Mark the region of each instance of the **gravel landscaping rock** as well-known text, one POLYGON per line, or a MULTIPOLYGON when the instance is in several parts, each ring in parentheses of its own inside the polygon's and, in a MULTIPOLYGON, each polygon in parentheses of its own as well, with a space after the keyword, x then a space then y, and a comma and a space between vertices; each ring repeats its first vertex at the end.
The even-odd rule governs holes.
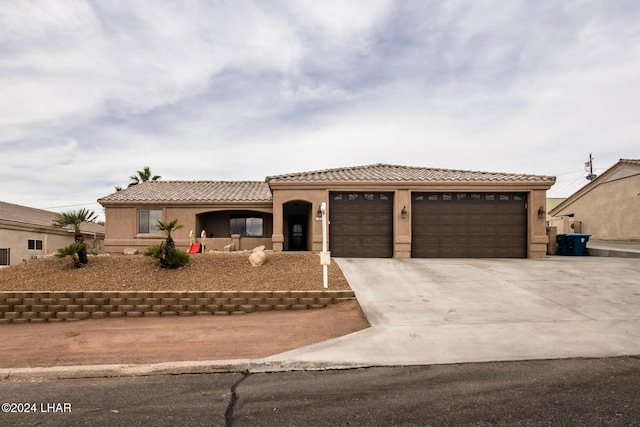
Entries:
MULTIPOLYGON (((90 256, 88 264, 79 269, 75 268, 70 260, 51 257, 32 260, 16 266, 0 269, 0 291, 8 292, 43 291, 205 291, 228 290, 266 291, 275 290, 323 290, 323 281, 319 255, 309 252, 275 252, 267 251, 268 263, 254 268, 248 261, 249 253, 240 252, 192 254, 189 263, 184 267, 173 270, 160 268, 157 260, 141 255, 106 255, 90 256)), ((333 261, 329 268, 329 290, 346 290, 350 288, 338 265, 333 261)))

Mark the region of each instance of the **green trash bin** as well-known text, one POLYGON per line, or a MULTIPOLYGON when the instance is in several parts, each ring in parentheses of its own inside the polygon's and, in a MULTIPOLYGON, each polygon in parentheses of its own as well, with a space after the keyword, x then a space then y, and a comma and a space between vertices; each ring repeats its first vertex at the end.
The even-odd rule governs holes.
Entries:
POLYGON ((565 235, 567 255, 576 256, 589 255, 587 248, 587 243, 591 235, 582 233, 570 233, 565 235))

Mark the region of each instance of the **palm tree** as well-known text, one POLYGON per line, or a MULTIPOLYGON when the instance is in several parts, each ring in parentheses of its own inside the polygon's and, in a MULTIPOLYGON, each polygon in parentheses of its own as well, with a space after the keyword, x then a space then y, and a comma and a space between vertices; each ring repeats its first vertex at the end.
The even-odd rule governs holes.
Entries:
POLYGON ((131 175, 130 178, 133 181, 127 186, 129 187, 144 182, 151 180, 153 181, 157 180, 162 177, 158 175, 152 175, 152 173, 149 166, 145 166, 142 171, 137 171, 135 175, 131 175))
MULTIPOLYGON (((83 244, 84 240, 80 227, 82 223, 95 221, 97 219, 97 215, 94 211, 90 211, 84 208, 77 210, 73 210, 58 214, 54 220, 52 226, 59 228, 63 228, 69 226, 73 227, 75 240, 76 243, 83 244)), ((78 253, 79 263, 84 264, 88 263, 86 247, 82 245, 78 253)))
POLYGON ((183 224, 178 224, 178 220, 176 219, 170 221, 166 221, 157 220, 157 228, 162 231, 166 233, 165 246, 164 244, 163 252, 161 255, 161 266, 166 267, 166 260, 171 258, 175 250, 175 242, 171 236, 171 232, 183 227, 183 224))

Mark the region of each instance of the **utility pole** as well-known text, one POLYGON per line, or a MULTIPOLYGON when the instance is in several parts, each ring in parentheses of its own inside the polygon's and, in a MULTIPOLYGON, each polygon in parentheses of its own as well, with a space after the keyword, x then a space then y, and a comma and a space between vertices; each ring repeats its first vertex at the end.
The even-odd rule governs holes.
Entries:
POLYGON ((590 181, 594 180, 597 176, 597 175, 593 173, 593 158, 592 153, 589 153, 589 161, 585 163, 585 170, 590 173, 586 176, 586 179, 590 181))

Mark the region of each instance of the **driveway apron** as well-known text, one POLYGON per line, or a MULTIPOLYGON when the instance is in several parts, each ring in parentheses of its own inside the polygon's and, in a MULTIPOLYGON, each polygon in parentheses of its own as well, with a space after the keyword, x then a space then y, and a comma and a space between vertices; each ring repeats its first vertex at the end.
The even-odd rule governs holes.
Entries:
POLYGON ((640 262, 636 259, 581 257, 550 257, 542 259, 337 259, 371 325, 368 329, 345 336, 254 361, 254 371, 276 366, 289 369, 315 367, 322 368, 360 366, 410 365, 582 357, 603 357, 640 354, 640 262))

